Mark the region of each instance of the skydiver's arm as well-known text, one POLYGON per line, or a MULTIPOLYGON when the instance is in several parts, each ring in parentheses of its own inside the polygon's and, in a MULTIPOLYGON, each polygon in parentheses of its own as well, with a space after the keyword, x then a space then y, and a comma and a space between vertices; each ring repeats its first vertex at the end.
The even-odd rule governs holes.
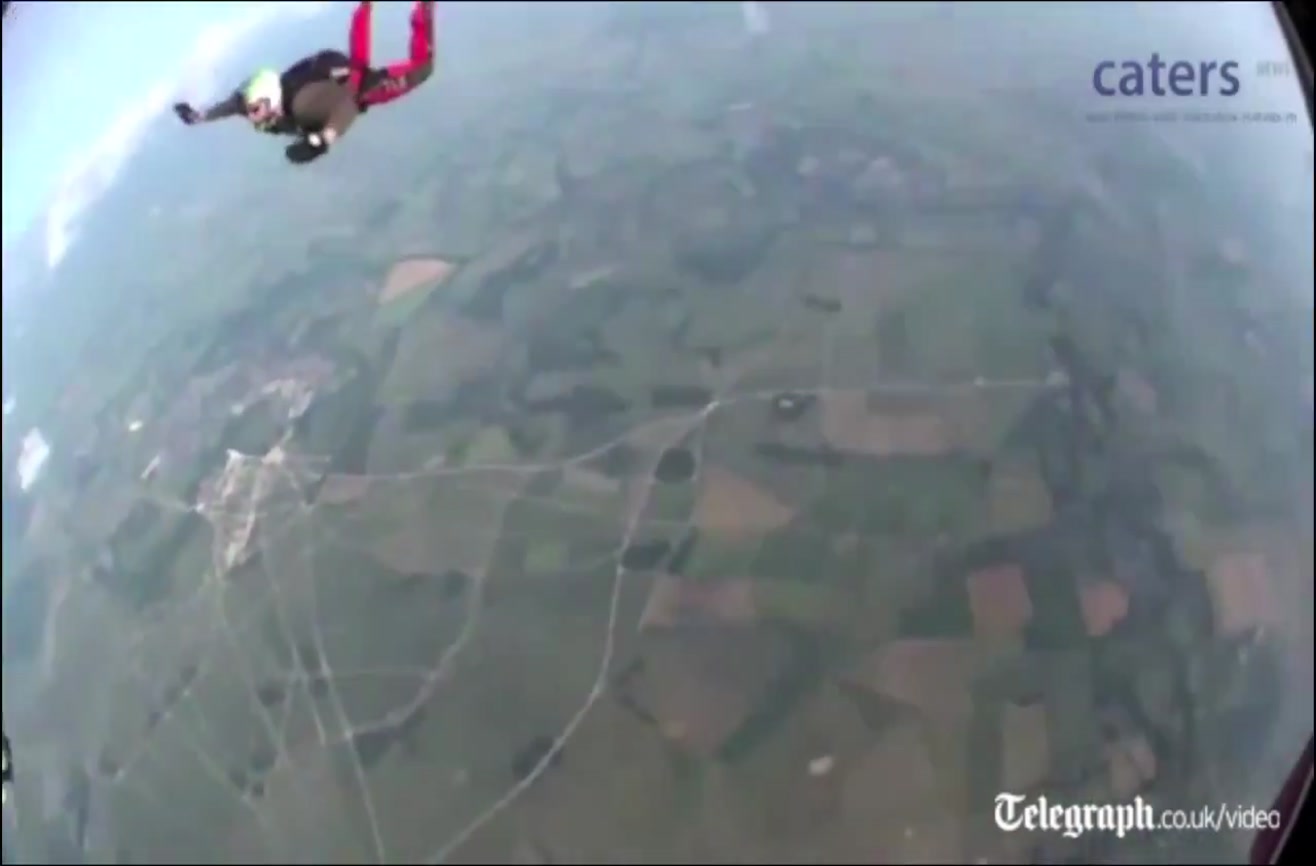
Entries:
POLYGON ((201 122, 207 122, 235 116, 244 115, 246 111, 245 101, 242 92, 236 90, 226 98, 210 106, 201 112, 201 122))
POLYGON ((187 103, 179 103, 174 106, 175 111, 183 122, 189 125, 214 121, 225 118, 245 114, 245 103, 241 91, 235 91, 226 98, 204 109, 199 111, 187 103))

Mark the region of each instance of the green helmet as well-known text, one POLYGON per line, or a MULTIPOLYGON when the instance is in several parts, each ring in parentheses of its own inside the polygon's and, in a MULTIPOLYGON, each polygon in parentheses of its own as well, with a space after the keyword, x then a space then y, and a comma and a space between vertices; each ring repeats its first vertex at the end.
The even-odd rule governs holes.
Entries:
POLYGON ((242 92, 245 103, 249 107, 262 100, 266 100, 276 108, 281 106, 282 98, 282 87, 279 73, 270 69, 262 69, 257 72, 249 79, 242 92))

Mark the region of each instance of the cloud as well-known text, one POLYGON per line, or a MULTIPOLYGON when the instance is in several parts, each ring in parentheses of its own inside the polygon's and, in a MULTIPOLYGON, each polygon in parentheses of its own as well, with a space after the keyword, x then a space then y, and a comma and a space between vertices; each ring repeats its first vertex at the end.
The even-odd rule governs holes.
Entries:
POLYGON ((232 19, 203 28, 184 66, 148 89, 144 97, 120 115, 102 135, 88 145, 82 156, 62 177, 46 217, 45 246, 47 265, 53 269, 61 261, 77 238, 81 218, 113 185, 119 173, 139 147, 150 124, 184 93, 193 98, 217 94, 223 85, 216 79, 216 71, 223 59, 252 34, 278 19, 313 17, 329 6, 329 2, 271 2, 251 5, 249 11, 232 19))

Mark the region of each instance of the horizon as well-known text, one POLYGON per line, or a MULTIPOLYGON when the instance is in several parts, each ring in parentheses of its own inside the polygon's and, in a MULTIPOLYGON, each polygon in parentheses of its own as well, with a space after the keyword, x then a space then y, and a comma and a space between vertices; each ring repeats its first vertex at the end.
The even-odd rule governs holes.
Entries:
POLYGON ((78 219, 113 183, 120 169, 138 147, 142 133, 180 94, 201 99, 228 85, 215 80, 214 73, 243 41, 286 16, 310 17, 328 9, 328 2, 231 2, 164 4, 137 2, 79 2, 30 5, 19 18, 5 21, 6 48, 3 61, 3 146, 4 156, 3 247, 6 255, 35 228, 45 234, 49 265, 54 266, 72 241, 78 219), (124 50, 124 39, 132 40, 130 46, 150 45, 150 51, 124 50), (113 69, 113 75, 86 75, 86 69, 113 69), (63 55, 76 55, 79 63, 69 64, 63 55))

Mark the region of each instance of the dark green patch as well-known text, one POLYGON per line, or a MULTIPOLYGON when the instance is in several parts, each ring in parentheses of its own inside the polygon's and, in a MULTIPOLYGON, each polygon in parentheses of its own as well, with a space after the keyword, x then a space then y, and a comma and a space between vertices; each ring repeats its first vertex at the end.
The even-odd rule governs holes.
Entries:
POLYGON ((790 525, 765 537, 752 561, 751 573, 757 577, 810 581, 834 576, 838 573, 833 567, 837 562, 837 557, 832 548, 830 538, 798 519, 790 525))
POLYGON ((502 465, 510 462, 516 457, 516 450, 505 428, 498 426, 487 426, 479 430, 464 447, 461 454, 461 465, 470 466, 479 466, 502 465))
POLYGON ((397 573, 394 580, 382 583, 379 588, 381 592, 406 596, 413 595, 426 588, 432 579, 430 575, 419 573, 409 574, 397 573))
POLYGON ((408 755, 414 757, 419 754, 422 746, 420 731, 427 718, 427 710, 425 706, 420 706, 400 723, 398 730, 399 738, 408 755))
POLYGON ((791 660, 772 683, 754 711, 717 751, 718 759, 733 764, 744 760, 788 719, 794 710, 823 683, 828 663, 836 655, 836 647, 830 646, 827 637, 789 628, 791 647, 791 660))
POLYGON ((701 533, 693 546, 693 550, 687 557, 686 576, 698 580, 716 580, 729 575, 749 573, 761 546, 759 540, 745 540, 701 533))
POLYGON ((1049 674, 1048 661, 1055 657, 1046 653, 1027 652, 996 660, 990 668, 980 672, 973 686, 975 698, 983 704, 1006 704, 1025 705, 1039 702, 1046 692, 1049 674))
POLYGON ((804 297, 804 305, 807 309, 828 314, 833 314, 841 312, 842 308, 842 303, 838 300, 810 294, 804 297))
POLYGON ((683 524, 691 519, 697 502, 697 488, 693 483, 677 483, 675 484, 654 484, 650 486, 649 495, 644 507, 644 521, 664 521, 683 524))
POLYGON ((277 756, 273 749, 262 747, 254 750, 249 758, 248 770, 250 775, 254 777, 262 777, 275 767, 277 756))
POLYGON ((407 405, 403 418, 403 428, 406 433, 426 432, 443 426, 449 419, 449 413, 447 404, 441 401, 433 400, 417 400, 407 405))
POLYGON ((607 477, 615 480, 620 479, 628 479, 634 476, 643 466, 642 452, 626 443, 619 443, 608 448, 592 465, 607 477))
POLYGON ((163 689, 161 698, 162 704, 166 709, 171 708, 176 705, 183 693, 183 688, 176 680, 165 685, 163 689))
POLYGON ((942 579, 929 599, 906 611, 900 618, 900 631, 903 636, 915 638, 964 638, 973 635, 974 624, 972 613, 962 581, 942 579))
POLYGON ((911 360, 913 355, 912 340, 909 331, 908 317, 902 310, 894 310, 878 315, 875 331, 875 338, 878 345, 880 364, 884 374, 892 376, 911 372, 911 360))
POLYGON ((511 767, 513 777, 518 783, 528 778, 547 760, 547 766, 551 768, 559 765, 562 759, 562 749, 554 750, 554 739, 546 735, 538 735, 513 755, 511 767))
POLYGON ((1281 650, 1273 640, 1254 632, 1239 639, 1220 642, 1210 654, 1203 654, 1205 663, 1198 670, 1193 694, 1200 720, 1203 752, 1224 755, 1224 764, 1243 778, 1255 773, 1261 764, 1284 705, 1287 689, 1281 650))
POLYGON ((96 771, 99 776, 104 779, 112 779, 117 776, 122 767, 122 762, 109 752, 102 750, 98 756, 96 767, 96 771))
POLYGON ((1047 691, 1044 699, 1048 720, 1048 740, 1053 770, 1051 782, 1062 790, 1083 784, 1095 774, 1105 772, 1104 736, 1101 730, 1094 690, 1094 670, 1087 654, 1072 653, 1057 658, 1051 666, 1047 691))
POLYGON ((635 571, 647 571, 655 568, 663 562, 669 553, 670 545, 667 541, 659 540, 645 542, 633 543, 626 548, 622 555, 621 565, 628 570, 635 571))
POLYGON ((571 543, 569 539, 558 537, 537 538, 527 539, 522 565, 525 573, 532 575, 557 574, 566 569, 570 561, 571 543))
POLYGON ((968 763, 967 789, 971 803, 991 803, 1002 790, 1003 757, 1001 745, 1003 735, 999 705, 976 704, 969 727, 967 746, 965 752, 968 763))
POLYGON ((814 506, 820 522, 830 527, 855 527, 866 535, 901 537, 959 539, 970 535, 984 517, 987 481, 977 461, 961 457, 937 458, 895 458, 854 460, 845 471, 830 476, 827 490, 814 506))
POLYGON ((228 423, 220 437, 220 447, 226 450, 233 450, 245 454, 265 454, 281 439, 287 427, 286 416, 273 401, 261 401, 252 406, 228 423))
POLYGON ((380 763, 397 741, 397 732, 390 730, 370 731, 355 734, 352 739, 352 745, 362 765, 362 770, 369 771, 380 763))
POLYGON ((677 386, 656 386, 652 389, 651 398, 651 405, 657 409, 678 408, 703 409, 712 399, 712 392, 708 389, 701 386, 675 385, 677 386))
POLYGON ((691 480, 697 467, 694 455, 689 449, 681 448, 672 448, 664 451, 656 465, 654 473, 655 479, 664 484, 674 484, 691 480))
POLYGON ((281 683, 275 682, 266 682, 257 688, 257 698, 262 707, 269 708, 281 704, 286 696, 286 692, 284 687, 281 683))
POLYGON ((682 577, 686 572, 698 541, 698 530, 692 526, 682 537, 674 549, 668 563, 667 569, 670 574, 682 577))
POLYGON ((710 283, 727 285, 740 282, 759 266, 773 240, 771 232, 762 228, 742 227, 720 231, 691 232, 678 237, 675 250, 676 261, 682 267, 710 283))
POLYGON ((559 251, 556 241, 548 240, 532 247, 486 277, 479 285, 475 294, 462 308, 463 314, 473 319, 484 321, 496 321, 502 318, 507 297, 511 290, 531 282, 558 259, 559 251))
POLYGON ((229 782, 236 790, 241 791, 247 788, 249 781, 246 771, 240 767, 231 767, 227 772, 227 777, 229 782))
MULTIPOLYGON (((94 574, 100 585, 136 611, 142 611, 164 600, 172 589, 177 576, 175 566, 184 550, 194 544, 208 544, 210 528, 204 519, 193 513, 179 515, 166 514, 152 505, 139 505, 110 540, 112 555, 109 567, 95 570, 94 574)), ((200 579, 200 574, 190 576, 200 579)))
POLYGON ((441 576, 441 594, 444 599, 450 601, 456 600, 464 595, 470 582, 469 576, 459 570, 450 570, 441 576))
POLYGON ((1026 644, 1034 650, 1054 650, 1085 646, 1088 642, 1078 591, 1076 570, 1067 557, 1053 548, 1049 550, 1036 551, 1026 559, 1024 571, 1034 614, 1025 629, 1026 644))
POLYGON ((828 448, 809 448, 794 446, 773 442, 765 442, 754 445, 754 450, 757 455, 766 460, 788 466, 802 466, 832 468, 838 468, 846 462, 845 456, 839 452, 828 448))
POLYGON ((575 386, 567 395, 526 402, 527 411, 541 413, 562 413, 566 415, 571 425, 578 428, 596 425, 609 417, 630 410, 630 403, 610 389, 587 385, 575 386))
POLYGON ((552 419, 540 418, 525 417, 510 418, 505 431, 511 444, 521 459, 532 460, 543 454, 554 440, 555 427, 552 419))
POLYGON ((316 399, 306 413, 296 422, 295 430, 300 446, 306 453, 331 455, 330 468, 336 473, 357 474, 365 471, 371 438, 382 413, 371 405, 378 379, 366 358, 353 351, 344 354, 344 374, 349 377, 348 381, 334 392, 316 399))
MULTIPOLYGON (((614 366, 621 360, 621 356, 606 345, 599 330, 595 329, 577 334, 572 331, 551 334, 537 335, 528 347, 527 368, 536 372, 588 370, 605 366, 614 366)), ((579 327, 578 323, 572 323, 573 327, 579 327)))
POLYGON ((299 668, 310 676, 320 673, 323 669, 321 657, 315 645, 309 641, 303 641, 296 646, 296 657, 299 668))

